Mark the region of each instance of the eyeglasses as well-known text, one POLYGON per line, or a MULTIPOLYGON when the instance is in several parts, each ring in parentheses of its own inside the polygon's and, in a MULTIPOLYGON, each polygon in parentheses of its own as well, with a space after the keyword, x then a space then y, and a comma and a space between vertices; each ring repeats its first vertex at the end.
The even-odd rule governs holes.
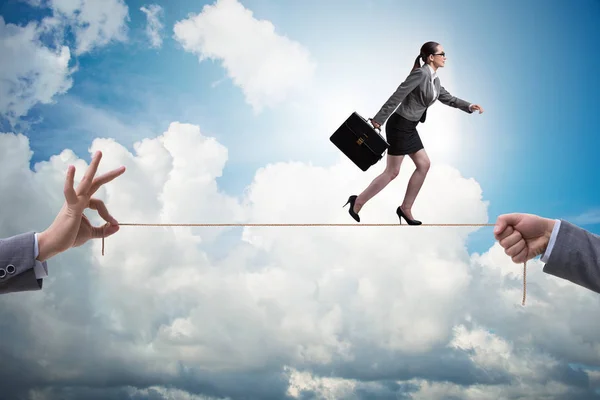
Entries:
POLYGON ((437 56, 435 55, 439 55, 445 57, 446 55, 446 53, 444 52, 440 53, 434 53, 431 55, 437 56))

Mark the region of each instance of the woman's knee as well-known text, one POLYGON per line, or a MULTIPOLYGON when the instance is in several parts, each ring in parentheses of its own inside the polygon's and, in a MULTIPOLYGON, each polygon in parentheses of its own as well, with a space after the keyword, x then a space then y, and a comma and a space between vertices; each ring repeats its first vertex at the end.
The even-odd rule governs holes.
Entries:
POLYGON ((399 167, 395 168, 387 168, 385 172, 385 173, 390 181, 395 179, 399 174, 400 169, 399 167))
POLYGON ((400 168, 402 164, 404 157, 403 155, 399 156, 389 156, 388 154, 388 160, 384 173, 387 177, 391 180, 395 179, 399 174, 400 168))
POLYGON ((418 170, 423 173, 427 173, 430 168, 431 163, 429 157, 425 154, 419 157, 415 157, 414 162, 415 160, 415 165, 418 170))
POLYGON ((422 172, 428 172, 430 168, 431 164, 431 163, 428 157, 424 159, 419 161, 419 163, 417 163, 417 169, 418 169, 422 172))

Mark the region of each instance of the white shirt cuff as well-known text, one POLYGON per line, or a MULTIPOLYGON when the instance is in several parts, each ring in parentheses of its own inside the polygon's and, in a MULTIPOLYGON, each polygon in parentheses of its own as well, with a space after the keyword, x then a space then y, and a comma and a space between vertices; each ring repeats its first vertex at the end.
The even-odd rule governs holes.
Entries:
POLYGON ((47 277, 48 273, 46 268, 37 258, 39 254, 38 235, 36 232, 34 235, 34 261, 35 259, 34 270, 36 278, 37 279, 42 279, 47 277))
POLYGON ((554 227, 551 234, 548 245, 545 251, 540 260, 545 263, 547 262, 550 256, 555 243, 558 232, 560 227, 561 221, 557 219, 555 221, 554 227))

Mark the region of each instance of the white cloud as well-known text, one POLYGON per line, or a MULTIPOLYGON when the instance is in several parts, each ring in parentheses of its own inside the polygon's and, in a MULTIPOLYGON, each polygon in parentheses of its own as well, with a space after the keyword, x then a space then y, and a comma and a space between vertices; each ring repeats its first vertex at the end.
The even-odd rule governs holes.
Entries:
POLYGON ((547 378, 547 369, 554 369, 558 363, 546 354, 535 353, 529 354, 529 357, 520 357, 515 351, 515 346, 499 336, 479 327, 470 329, 463 325, 459 325, 454 328, 454 337, 449 346, 467 351, 471 360, 488 374, 507 374, 511 376, 516 376, 528 382, 547 378))
MULTIPOLYGON (((582 390, 572 376, 585 377, 585 372, 566 374, 566 361, 594 364, 600 356, 599 323, 572 313, 595 305, 594 293, 541 273, 539 261, 530 263, 527 307, 520 308, 521 270, 496 246, 483 255, 469 255, 464 242, 475 228, 395 227, 247 227, 241 231, 225 228, 148 228, 123 226, 119 234, 106 240, 106 256, 101 257, 100 241, 65 253, 50 261, 50 276, 41 292, 4 296, 0 305, 0 320, 9 321, 0 350, 13 364, 0 366, 0 373, 17 388, 52 383, 55 388, 101 379, 103 385, 149 387, 165 385, 192 393, 234 398, 242 393, 254 399, 287 394, 301 397, 303 389, 330 398, 376 392, 419 398, 440 398, 451 393, 465 398, 481 398, 485 392, 501 398, 501 390, 535 398, 555 391, 569 396, 582 390), (215 248, 230 246, 225 257, 216 255, 215 248), (396 388, 380 381, 396 380, 396 388), (18 377, 10 371, 31 371, 18 377), (233 244, 225 238, 240 234, 233 244)), ((361 173, 343 157, 329 169, 295 162, 270 164, 259 170, 241 200, 221 193, 216 181, 227 160, 227 149, 192 125, 173 123, 163 135, 137 143, 133 154, 112 139, 96 139, 89 151, 103 150, 104 158, 99 173, 126 164, 127 173, 98 192, 120 222, 258 222, 323 223, 352 222, 341 206, 348 195, 362 189, 376 172, 361 173)), ((30 150, 26 137, 7 134, 0 136, 1 208, 11 212, 2 214, 1 237, 49 225, 62 201, 62 186, 67 164, 75 163, 79 180, 86 165, 68 150, 28 170, 30 150)), ((480 186, 450 166, 434 164, 413 211, 426 222, 488 222, 480 186)), ((413 168, 406 166, 395 182, 365 207, 362 214, 365 222, 396 222, 394 211, 413 168)), ((167 398, 169 393, 153 388, 157 398, 167 398)))
POLYGON ((73 27, 76 37, 75 55, 80 55, 91 51, 96 47, 102 47, 114 41, 125 41, 127 31, 126 22, 128 18, 128 8, 123 0, 105 0, 101 1, 87 0, 48 0, 47 5, 52 9, 54 17, 66 25, 73 27))
POLYGON ((48 47, 41 43, 40 36, 45 30, 37 24, 32 22, 23 27, 12 24, 6 24, 4 19, 0 16, 0 72, 0 114, 14 124, 17 119, 25 115, 37 103, 47 104, 52 102, 55 95, 64 93, 72 86, 71 71, 68 66, 71 56, 69 48, 65 45, 54 48, 48 47))
POLYGON ((146 33, 151 43, 151 47, 158 48, 162 47, 162 33, 163 25, 160 20, 163 15, 163 8, 156 4, 152 4, 148 6, 143 6, 139 9, 146 15, 147 20, 146 33))
POLYGON ((48 104, 54 102, 57 96, 66 93, 73 85, 72 73, 77 69, 69 66, 73 54, 77 56, 108 44, 115 40, 125 40, 126 34, 127 7, 122 0, 107 0, 102 2, 87 0, 52 0, 45 2, 30 2, 32 6, 51 7, 53 15, 38 22, 32 21, 24 26, 6 23, 0 15, 0 93, 0 116, 5 117, 14 127, 20 118, 28 114, 29 110, 37 104, 48 104), (74 50, 70 49, 65 33, 67 27, 74 29, 76 44, 74 50))
POLYGON ((316 67, 307 49, 297 42, 277 32, 270 21, 255 19, 253 13, 236 0, 217 0, 214 4, 204 6, 202 12, 177 22, 174 27, 175 37, 186 51, 198 55, 200 62, 207 58, 220 61, 234 83, 242 89, 246 100, 257 112, 266 107, 272 107, 287 99, 290 95, 303 89, 311 80, 316 67))
MULTIPOLYGON (((474 385, 466 387, 452 383, 444 382, 428 382, 421 380, 412 381, 409 383, 419 385, 419 390, 414 393, 410 398, 414 400, 441 400, 451 398, 458 398, 468 400, 504 400, 518 398, 546 398, 551 399, 574 398, 573 394, 578 394, 579 390, 573 390, 566 385, 553 381, 545 383, 537 383, 533 384, 527 381, 520 382, 519 377, 515 377, 518 382, 510 384, 498 385, 474 385)), ((575 397, 583 399, 585 397, 575 397)))

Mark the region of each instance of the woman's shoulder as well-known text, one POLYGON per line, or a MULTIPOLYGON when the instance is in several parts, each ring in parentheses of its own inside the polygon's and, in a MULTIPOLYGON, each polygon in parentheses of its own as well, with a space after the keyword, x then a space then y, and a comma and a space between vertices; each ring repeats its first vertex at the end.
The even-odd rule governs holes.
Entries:
POLYGON ((407 79, 414 80, 423 80, 427 78, 428 74, 424 68, 428 67, 426 65, 423 67, 421 67, 413 69, 408 76, 407 79))
POLYGON ((411 71, 411 75, 414 74, 417 76, 424 77, 428 76, 429 75, 429 71, 426 69, 430 68, 426 65, 421 66, 423 67, 416 68, 411 71))

